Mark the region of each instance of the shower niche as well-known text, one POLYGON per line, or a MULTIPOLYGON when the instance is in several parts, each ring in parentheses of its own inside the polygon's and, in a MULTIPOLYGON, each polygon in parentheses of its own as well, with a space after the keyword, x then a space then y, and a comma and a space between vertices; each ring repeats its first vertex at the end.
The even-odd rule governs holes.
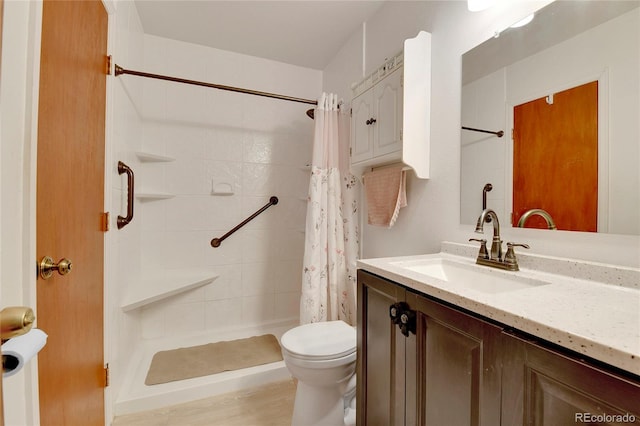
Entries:
MULTIPOLYGON (((136 156, 140 162, 145 163, 164 163, 171 162, 175 161, 175 158, 151 153, 147 152, 137 151, 136 156)), ((152 191, 145 190, 136 193, 136 199, 143 201, 148 201, 168 199, 173 198, 174 194, 164 192, 156 191, 152 191)))

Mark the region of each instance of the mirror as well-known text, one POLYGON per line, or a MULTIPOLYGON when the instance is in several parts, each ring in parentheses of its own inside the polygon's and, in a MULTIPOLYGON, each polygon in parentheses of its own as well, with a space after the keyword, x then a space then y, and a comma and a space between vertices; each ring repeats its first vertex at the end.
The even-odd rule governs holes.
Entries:
POLYGON ((640 7, 640 1, 556 1, 539 10, 529 24, 518 28, 510 28, 466 53, 462 56, 461 167, 461 223, 475 224, 486 198, 486 206, 495 210, 503 226, 518 226, 519 218, 525 227, 550 228, 538 210, 548 212, 557 229, 640 235, 640 7), (572 215, 581 218, 590 217, 591 225, 577 225, 567 218, 572 215), (575 92, 587 84, 591 86, 589 98, 576 97, 575 92), (590 138, 589 158, 582 154, 582 148, 590 138), (572 198, 582 190, 589 201, 572 198), (545 115, 529 109, 537 103, 545 115), (504 132, 503 137, 479 131, 504 132), (579 147, 570 147, 568 143, 577 141, 579 147), (536 189, 534 183, 543 185, 536 189))

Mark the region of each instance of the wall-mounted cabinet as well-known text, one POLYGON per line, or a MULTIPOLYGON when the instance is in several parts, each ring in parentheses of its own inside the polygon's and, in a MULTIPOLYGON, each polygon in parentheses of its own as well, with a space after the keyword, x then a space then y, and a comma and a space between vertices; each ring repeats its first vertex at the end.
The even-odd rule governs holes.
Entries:
POLYGON ((355 164, 366 164, 373 161, 377 162, 384 161, 400 161, 402 148, 402 107, 403 93, 402 82, 403 78, 402 67, 394 69, 391 73, 386 75, 373 86, 352 100, 351 151, 351 161, 355 164))
POLYGON ((429 178, 430 86, 431 35, 422 31, 416 37, 405 41, 404 50, 378 67, 375 71, 353 87, 353 96, 351 104, 351 164, 356 173, 368 168, 400 161, 411 167, 419 178, 429 178))

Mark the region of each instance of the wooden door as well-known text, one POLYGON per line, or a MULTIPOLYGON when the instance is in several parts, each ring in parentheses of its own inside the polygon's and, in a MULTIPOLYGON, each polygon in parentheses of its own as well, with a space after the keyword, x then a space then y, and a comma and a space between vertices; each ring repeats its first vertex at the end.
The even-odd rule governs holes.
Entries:
POLYGON ((56 261, 65 257, 72 261, 72 272, 63 276, 56 274, 46 280, 39 278, 37 284, 37 310, 38 326, 48 334, 48 342, 39 355, 39 388, 41 425, 104 425, 104 419, 103 265, 104 255, 104 235, 101 223, 104 209, 104 176, 107 28, 107 15, 101 0, 83 1, 44 1, 43 10, 39 104, 37 167, 37 260, 49 255, 56 261))
MULTIPOLYGON (((526 211, 537 208, 545 210, 553 217, 558 230, 588 231, 597 232, 598 176, 598 82, 594 81, 556 94, 551 97, 542 98, 514 107, 513 204, 512 224, 516 226, 520 218, 526 211)), ((526 221, 526 227, 546 228, 546 222, 536 216, 526 221)))

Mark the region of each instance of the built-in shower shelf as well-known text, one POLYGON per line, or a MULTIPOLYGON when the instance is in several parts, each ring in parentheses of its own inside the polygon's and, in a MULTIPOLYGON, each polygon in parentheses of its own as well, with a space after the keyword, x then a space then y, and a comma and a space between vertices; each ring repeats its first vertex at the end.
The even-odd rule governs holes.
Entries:
POLYGON ((136 285, 131 287, 121 306, 123 312, 129 312, 158 301, 208 284, 214 281, 219 276, 215 272, 209 271, 187 270, 164 270, 156 272, 154 275, 147 276, 139 280, 136 285))
POLYGON ((136 152, 136 155, 141 162, 170 162, 175 161, 175 158, 146 152, 136 152))
POLYGON ((164 200, 165 199, 175 198, 175 194, 156 192, 141 192, 143 193, 137 193, 135 196, 138 200, 143 201, 164 200))

